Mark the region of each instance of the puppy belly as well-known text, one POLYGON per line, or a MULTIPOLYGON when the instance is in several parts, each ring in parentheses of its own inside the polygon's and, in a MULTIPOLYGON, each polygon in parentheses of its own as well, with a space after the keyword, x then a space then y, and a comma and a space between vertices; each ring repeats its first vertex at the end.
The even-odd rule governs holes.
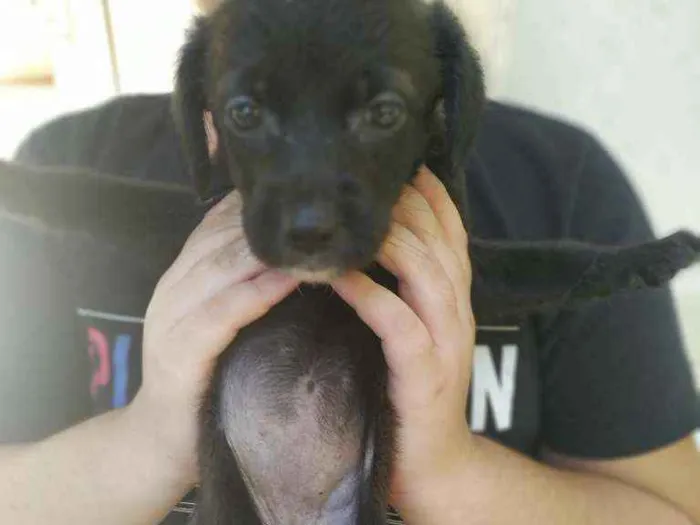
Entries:
POLYGON ((262 521, 269 525, 280 524, 350 524, 355 522, 358 488, 360 480, 362 421, 356 389, 352 376, 352 367, 335 351, 332 360, 319 348, 313 348, 296 337, 267 336, 249 339, 235 351, 225 366, 221 384, 221 420, 227 440, 233 451, 262 521))

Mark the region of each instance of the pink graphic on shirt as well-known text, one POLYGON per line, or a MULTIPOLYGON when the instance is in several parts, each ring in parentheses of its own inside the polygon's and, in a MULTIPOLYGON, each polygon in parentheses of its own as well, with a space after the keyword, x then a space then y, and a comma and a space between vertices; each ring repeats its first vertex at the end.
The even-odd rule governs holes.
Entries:
POLYGON ((88 327, 89 348, 88 348, 90 359, 98 364, 94 369, 91 381, 90 389, 92 396, 96 395, 99 388, 109 385, 111 374, 109 347, 106 336, 100 331, 93 327, 88 327))

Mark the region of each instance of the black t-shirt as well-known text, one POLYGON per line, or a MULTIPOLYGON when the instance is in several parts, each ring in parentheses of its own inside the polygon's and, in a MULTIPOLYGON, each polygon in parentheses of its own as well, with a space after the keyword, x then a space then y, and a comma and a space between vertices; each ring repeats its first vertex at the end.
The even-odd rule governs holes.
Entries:
MULTIPOLYGON (((535 459, 543 447, 574 457, 615 458, 638 454, 670 444, 692 432, 700 422, 698 401, 669 289, 630 293, 572 311, 532 317, 518 326, 479 326, 467 418, 472 429, 535 459)), ((70 248, 59 242, 49 243, 16 224, 0 227, 0 330, 13 364, 1 371, 0 390, 3 414, 0 424, 0 441, 39 438, 91 415, 127 403, 139 385, 142 317, 158 276, 143 274, 133 255, 121 253, 106 242, 82 241, 70 248), (5 410, 5 399, 23 412, 5 410)), ((465 169, 473 220, 471 236, 528 240, 572 238, 606 244, 644 241, 654 237, 640 201, 613 159, 591 135, 571 125, 518 108, 490 102, 474 150, 465 169)), ((17 160, 33 164, 85 167, 138 179, 188 183, 184 161, 169 112, 169 96, 122 97, 101 106, 55 120, 32 134, 18 150, 17 160)), ((167 521, 174 523, 189 510, 185 503, 167 521)))

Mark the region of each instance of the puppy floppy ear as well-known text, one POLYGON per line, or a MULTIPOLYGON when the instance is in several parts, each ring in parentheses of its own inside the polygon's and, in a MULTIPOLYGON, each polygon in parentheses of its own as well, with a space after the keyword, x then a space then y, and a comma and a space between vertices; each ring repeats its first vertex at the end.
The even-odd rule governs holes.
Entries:
POLYGON ((198 18, 188 33, 186 44, 181 48, 176 70, 172 109, 175 124, 180 137, 195 189, 201 201, 208 202, 222 192, 213 184, 214 172, 213 157, 210 150, 210 141, 213 130, 211 116, 208 110, 206 87, 207 83, 207 60, 210 32, 208 18, 198 18))
POLYGON ((463 184, 459 175, 465 167, 465 163, 479 126, 486 99, 483 72, 478 55, 472 46, 458 18, 443 1, 437 1, 432 6, 432 22, 436 54, 441 64, 441 98, 438 102, 435 116, 442 134, 441 145, 437 148, 440 152, 442 173, 439 175, 448 186, 460 188, 463 184))

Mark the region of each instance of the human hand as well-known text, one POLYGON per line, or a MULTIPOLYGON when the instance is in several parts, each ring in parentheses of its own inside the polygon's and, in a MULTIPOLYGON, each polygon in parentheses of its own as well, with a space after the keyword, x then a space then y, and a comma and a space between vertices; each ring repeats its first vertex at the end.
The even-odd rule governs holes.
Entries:
POLYGON ((407 188, 395 209, 391 231, 380 252, 378 261, 399 279, 398 296, 356 271, 331 283, 337 293, 354 308, 367 325, 381 338, 389 370, 389 394, 398 416, 398 448, 391 485, 391 502, 408 521, 421 522, 435 496, 436 487, 444 486, 445 480, 463 469, 472 438, 466 420, 466 406, 475 334, 475 324, 470 302, 471 272, 467 247, 467 236, 458 213, 441 182, 431 173, 423 168, 412 187, 407 188))
POLYGON ((145 317, 143 344, 143 377, 142 386, 130 408, 139 423, 151 432, 159 447, 164 447, 182 478, 194 483, 197 477, 196 449, 197 433, 197 413, 200 401, 208 385, 218 356, 230 344, 240 329, 262 316, 299 284, 289 276, 265 268, 252 254, 246 241, 241 222, 241 199, 238 192, 233 192, 211 210, 187 240, 179 256, 157 284, 145 317))

